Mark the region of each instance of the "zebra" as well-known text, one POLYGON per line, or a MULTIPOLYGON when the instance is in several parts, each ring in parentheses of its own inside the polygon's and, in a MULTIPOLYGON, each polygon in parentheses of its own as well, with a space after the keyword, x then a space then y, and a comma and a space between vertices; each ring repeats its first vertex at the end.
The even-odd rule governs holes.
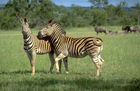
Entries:
MULTIPOLYGON (((30 28, 29 27, 28 20, 26 18, 22 19, 23 18, 18 18, 21 24, 22 28, 22 33, 24 41, 24 49, 30 61, 32 73, 30 74, 34 75, 35 73, 35 63, 36 53, 37 55, 40 54, 44 54, 48 53, 49 55, 50 60, 51 62, 50 71, 52 74, 53 67, 55 63, 54 56, 54 52, 51 46, 51 44, 48 38, 43 39, 42 37, 41 39, 37 37, 37 35, 32 34, 32 32, 30 28)), ((66 73, 68 73, 67 58, 65 58, 63 59, 66 71, 66 73)), ((61 61, 59 62, 60 70, 61 72, 61 61)), ((66 32, 65 31, 61 31, 65 36, 66 32)), ((52 22, 54 21, 51 21, 48 23, 52 22)))
POLYGON ((101 66, 103 65, 104 61, 101 57, 101 52, 103 49, 103 43, 102 39, 94 37, 90 37, 76 38, 69 37, 65 35, 62 34, 59 29, 60 25, 56 22, 52 22, 54 23, 51 23, 47 25, 38 32, 38 36, 41 38, 45 38, 49 37, 50 39, 50 41, 54 47, 55 53, 59 55, 55 58, 56 65, 56 69, 59 74, 59 67, 58 63, 62 58, 69 57, 74 57, 78 58, 87 56, 88 55, 90 56, 93 62, 96 66, 96 76, 100 76, 101 66))

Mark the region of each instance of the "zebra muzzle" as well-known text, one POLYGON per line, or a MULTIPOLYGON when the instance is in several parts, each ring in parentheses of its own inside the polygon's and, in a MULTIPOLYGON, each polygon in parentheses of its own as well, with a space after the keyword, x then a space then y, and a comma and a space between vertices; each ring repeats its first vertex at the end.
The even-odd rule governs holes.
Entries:
POLYGON ((38 32, 37 38, 38 37, 39 38, 43 38, 43 37, 41 33, 42 32, 38 32))

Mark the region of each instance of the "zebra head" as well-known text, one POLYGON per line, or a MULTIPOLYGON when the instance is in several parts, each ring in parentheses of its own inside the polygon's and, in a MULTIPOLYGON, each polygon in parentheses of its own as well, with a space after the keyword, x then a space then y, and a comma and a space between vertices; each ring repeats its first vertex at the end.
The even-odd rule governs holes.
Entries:
POLYGON ((39 36, 40 38, 52 35, 52 33, 63 34, 61 35, 66 35, 66 31, 61 27, 59 23, 58 23, 54 20, 49 20, 48 23, 50 24, 46 25, 43 29, 42 28, 38 34, 38 38, 39 36))
POLYGON ((22 26, 22 32, 25 33, 32 33, 29 27, 28 21, 25 17, 24 19, 21 19, 20 22, 22 26))
POLYGON ((53 25, 51 24, 49 24, 47 25, 38 32, 38 37, 41 38, 48 36, 50 36, 54 31, 53 25))

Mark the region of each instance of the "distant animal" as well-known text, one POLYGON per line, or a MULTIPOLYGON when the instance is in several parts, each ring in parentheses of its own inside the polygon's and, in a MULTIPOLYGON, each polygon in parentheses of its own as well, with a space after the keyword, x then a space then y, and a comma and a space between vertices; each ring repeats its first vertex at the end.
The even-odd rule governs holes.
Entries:
POLYGON ((139 30, 138 26, 134 26, 126 25, 127 26, 122 26, 122 31, 125 31, 126 33, 131 32, 138 32, 136 31, 140 32, 140 28, 139 30))
POLYGON ((95 27, 94 29, 97 34, 99 33, 103 33, 107 34, 106 30, 102 28, 98 27, 95 27))
POLYGON ((109 34, 113 35, 114 34, 118 34, 118 31, 115 31, 109 30, 109 34))
MULTIPOLYGON (((35 62, 36 54, 47 54, 48 52, 51 63, 50 72, 52 72, 55 62, 54 57, 54 52, 50 42, 49 43, 49 39, 47 38, 44 39, 42 38, 39 39, 37 36, 38 35, 34 35, 29 27, 28 21, 25 17, 24 19, 22 18, 17 17, 21 24, 22 28, 22 32, 24 43, 24 49, 27 54, 28 57, 30 61, 32 72, 31 74, 34 75, 35 73, 35 62)), ((65 68, 66 68, 66 72, 68 73, 67 62, 67 58, 62 59, 64 60, 65 68)), ((61 72, 61 60, 59 64, 60 70, 61 72)), ((63 31, 63 32, 65 36, 65 31, 63 31)))
POLYGON ((132 32, 130 30, 130 26, 128 25, 124 26, 122 26, 122 31, 127 32, 125 33, 132 32))
POLYGON ((140 32, 140 30, 138 26, 131 26, 130 29, 132 32, 140 32))
POLYGON ((100 74, 101 66, 102 66, 104 61, 101 57, 101 53, 103 48, 103 43, 102 39, 95 37, 91 37, 75 38, 69 37, 61 34, 59 29, 60 25, 56 22, 56 23, 49 24, 44 27, 44 28, 39 31, 38 35, 40 38, 45 37, 43 38, 48 37, 50 38, 50 41, 54 47, 56 54, 58 54, 58 55, 55 60, 56 64, 56 69, 59 74, 59 68, 58 63, 60 59, 67 57, 74 57, 79 58, 84 57, 88 55, 89 55, 92 60, 92 61, 96 66, 97 70, 96 71, 96 75, 99 76, 100 74))

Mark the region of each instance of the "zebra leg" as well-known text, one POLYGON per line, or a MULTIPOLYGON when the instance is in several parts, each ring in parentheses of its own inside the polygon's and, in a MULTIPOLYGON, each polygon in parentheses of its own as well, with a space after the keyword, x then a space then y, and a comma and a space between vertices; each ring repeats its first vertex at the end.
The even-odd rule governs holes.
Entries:
MULTIPOLYGON (((51 62, 50 72, 51 74, 55 63, 54 56, 54 52, 50 52, 52 53, 49 53, 49 57, 51 62)), ((59 71, 61 72, 61 67, 62 61, 60 59, 59 64, 59 69, 60 67, 59 71)))
POLYGON ((51 74, 55 63, 54 55, 54 51, 53 53, 49 53, 49 57, 51 62, 50 71, 51 74))
POLYGON ((55 60, 57 73, 61 72, 60 71, 58 63, 59 61, 60 60, 66 57, 65 55, 61 53, 61 54, 58 55, 55 60))
POLYGON ((26 52, 28 57, 30 61, 30 65, 31 63, 31 54, 27 52, 26 52))
POLYGON ((28 57, 30 60, 31 67, 32 71, 31 75, 34 75, 35 73, 35 63, 36 53, 34 52, 30 52, 32 53, 27 52, 28 57))
POLYGON ((97 68, 96 72, 96 76, 100 76, 101 67, 103 63, 102 62, 98 57, 94 56, 95 57, 91 57, 91 58, 93 62, 96 66, 96 70, 97 68))
POLYGON ((98 63, 97 58, 92 58, 92 60, 96 66, 97 71, 96 72, 96 76, 100 76, 101 67, 102 66, 98 63))
POLYGON ((66 72, 67 73, 69 73, 68 66, 68 57, 67 57, 63 59, 66 72))
POLYGON ((61 74, 61 68, 62 60, 61 60, 57 63, 59 63, 59 71, 61 74))
POLYGON ((35 73, 35 63, 36 53, 34 52, 32 52, 32 56, 31 63, 32 71, 32 75, 36 74, 35 73))
MULTIPOLYGON (((62 60, 61 60, 58 62, 59 66, 59 71, 61 74, 61 68, 62 60)), ((58 54, 55 55, 58 56, 58 54)))
POLYGON ((101 55, 98 56, 99 60, 103 63, 102 64, 104 63, 104 59, 101 58, 101 55))

